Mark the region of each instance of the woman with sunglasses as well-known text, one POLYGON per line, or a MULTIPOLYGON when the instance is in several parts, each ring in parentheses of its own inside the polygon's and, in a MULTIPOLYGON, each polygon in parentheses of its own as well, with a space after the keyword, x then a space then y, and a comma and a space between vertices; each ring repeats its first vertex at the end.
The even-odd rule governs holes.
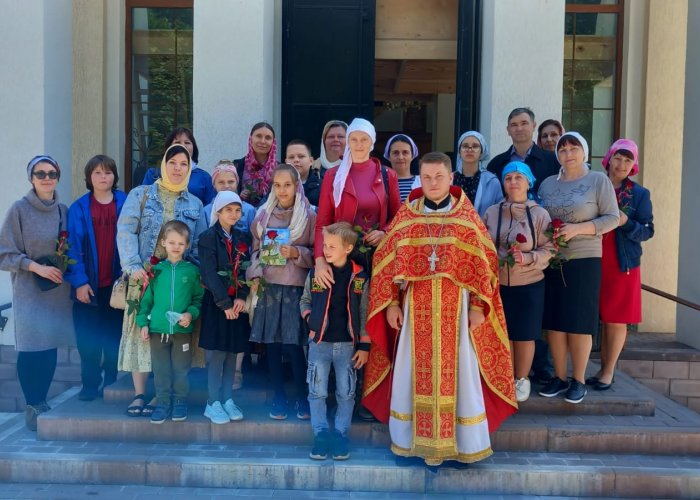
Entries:
POLYGON ((64 204, 59 203, 56 188, 60 178, 60 166, 51 156, 35 156, 27 165, 27 175, 33 188, 10 207, 0 231, 0 269, 11 273, 13 295, 15 346, 18 352, 17 361, 18 378, 26 401, 25 419, 26 427, 36 432, 38 415, 50 409, 46 400, 56 367, 58 348, 75 344, 71 311, 70 286, 62 278, 68 264, 66 252, 68 209, 64 204))

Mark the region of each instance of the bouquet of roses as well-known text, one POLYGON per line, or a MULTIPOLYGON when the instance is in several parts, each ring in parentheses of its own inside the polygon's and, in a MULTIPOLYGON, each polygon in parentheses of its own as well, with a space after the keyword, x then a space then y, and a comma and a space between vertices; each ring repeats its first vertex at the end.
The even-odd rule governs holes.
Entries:
MULTIPOLYGON (((233 254, 232 258, 231 269, 224 271, 218 271, 217 274, 228 278, 229 285, 227 294, 231 297, 235 297, 237 289, 245 285, 253 289, 256 283, 252 280, 247 280, 239 278, 239 274, 244 272, 250 265, 250 261, 241 262, 242 258, 245 257, 249 249, 248 245, 244 242, 238 242, 235 247, 230 249, 230 253, 233 254)), ((264 288, 265 282, 261 276, 257 287, 256 296, 260 297, 264 288)))
POLYGON ((128 316, 134 312, 138 313, 140 309, 140 302, 150 281, 153 280, 160 271, 152 269, 162 260, 154 255, 150 257, 149 262, 144 265, 144 268, 146 272, 146 277, 143 279, 139 279, 133 284, 129 284, 130 287, 138 287, 140 291, 138 299, 128 299, 126 302, 128 307, 127 312, 128 316))
POLYGON ((524 234, 518 233, 515 238, 515 242, 511 243, 508 247, 506 256, 502 258, 499 258, 499 267, 502 267, 506 265, 510 268, 514 267, 516 263, 515 256, 515 252, 519 249, 519 245, 527 242, 527 239, 524 234))

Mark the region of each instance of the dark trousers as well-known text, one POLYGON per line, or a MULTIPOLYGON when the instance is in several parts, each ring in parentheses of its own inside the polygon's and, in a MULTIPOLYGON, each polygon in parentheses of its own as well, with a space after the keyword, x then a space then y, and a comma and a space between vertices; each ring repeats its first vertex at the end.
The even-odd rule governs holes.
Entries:
POLYGON ((295 397, 297 401, 307 399, 306 373, 306 361, 302 346, 289 344, 275 343, 266 344, 269 371, 275 394, 275 403, 282 404, 286 403, 286 395, 284 387, 284 378, 282 362, 282 357, 283 351, 287 358, 291 364, 294 381, 295 393, 295 397))
POLYGON ((57 349, 48 349, 50 350, 32 352, 22 351, 18 353, 17 362, 17 367, 18 379, 22 389, 27 405, 37 405, 46 401, 47 396, 52 380, 54 376, 57 362, 57 349))
POLYGON ((536 376, 547 375, 551 376, 554 371, 549 350, 548 342, 542 339, 537 339, 535 342, 535 352, 533 360, 532 369, 535 375, 536 376))
POLYGON ((209 405, 219 400, 223 404, 229 399, 233 398, 233 390, 232 388, 235 370, 237 354, 223 351, 211 351, 208 367, 208 391, 209 405))
POLYGON ((150 337, 152 368, 156 393, 157 404, 169 406, 174 402, 179 403, 186 403, 186 399, 189 392, 189 384, 188 375, 191 365, 191 334, 183 334, 163 335, 153 332, 150 337))
POLYGON ((118 356, 123 316, 124 312, 110 307, 109 303, 111 292, 111 287, 98 288, 96 296, 97 306, 76 302, 73 306, 73 315, 76 334, 76 341, 81 360, 81 381, 84 388, 97 390, 104 380, 104 387, 116 381, 118 356), (104 370, 104 379, 102 375, 104 370))

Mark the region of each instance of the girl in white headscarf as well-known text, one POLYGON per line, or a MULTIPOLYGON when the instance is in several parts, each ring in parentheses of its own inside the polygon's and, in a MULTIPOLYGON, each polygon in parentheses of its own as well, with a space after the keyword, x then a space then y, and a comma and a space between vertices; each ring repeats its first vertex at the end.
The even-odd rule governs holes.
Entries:
POLYGON ((369 157, 376 139, 375 127, 366 119, 355 118, 347 129, 348 140, 342 160, 338 167, 329 171, 324 178, 320 194, 314 247, 315 265, 315 279, 322 287, 329 287, 332 283, 332 271, 323 255, 323 245, 322 230, 325 226, 342 221, 351 223, 361 235, 351 258, 364 267, 366 271, 371 272, 371 260, 374 248, 378 245, 384 235, 384 230, 398 210, 401 204, 396 173, 392 169, 382 166, 378 159, 369 157))
POLYGON ((503 200, 503 194, 500 182, 495 175, 487 171, 483 163, 488 159, 489 155, 488 145, 485 139, 478 131, 468 131, 461 135, 457 143, 456 150, 457 157, 453 183, 464 191, 472 204, 482 218, 489 207, 503 200))
POLYGON ((303 349, 307 338, 299 312, 299 304, 308 272, 314 263, 312 253, 316 215, 303 192, 303 184, 296 168, 288 164, 281 164, 273 171, 270 195, 265 203, 260 207, 251 227, 253 239, 253 253, 246 277, 256 283, 253 288, 261 287, 252 323, 251 341, 266 344, 266 351, 274 394, 270 418, 281 420, 287 418, 288 411, 282 365, 282 352, 291 361, 295 388, 295 411, 299 419, 310 419, 306 381, 306 364, 303 349))

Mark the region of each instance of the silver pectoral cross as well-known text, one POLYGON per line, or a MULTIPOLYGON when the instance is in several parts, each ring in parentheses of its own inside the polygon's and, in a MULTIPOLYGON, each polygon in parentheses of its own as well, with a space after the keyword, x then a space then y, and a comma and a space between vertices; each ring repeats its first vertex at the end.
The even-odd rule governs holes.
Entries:
POLYGON ((431 255, 429 256, 427 260, 429 261, 430 265, 430 270, 434 272, 436 269, 436 265, 439 260, 440 260, 437 256, 435 250, 433 250, 431 255))

